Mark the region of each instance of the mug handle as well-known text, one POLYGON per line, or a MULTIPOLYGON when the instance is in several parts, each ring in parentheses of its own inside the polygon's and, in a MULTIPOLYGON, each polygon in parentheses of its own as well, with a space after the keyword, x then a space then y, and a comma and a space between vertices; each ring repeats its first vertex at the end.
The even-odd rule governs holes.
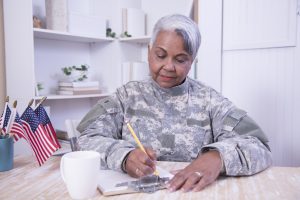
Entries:
POLYGON ((64 174, 64 156, 62 156, 60 164, 60 170, 61 176, 64 182, 66 183, 66 180, 64 174))

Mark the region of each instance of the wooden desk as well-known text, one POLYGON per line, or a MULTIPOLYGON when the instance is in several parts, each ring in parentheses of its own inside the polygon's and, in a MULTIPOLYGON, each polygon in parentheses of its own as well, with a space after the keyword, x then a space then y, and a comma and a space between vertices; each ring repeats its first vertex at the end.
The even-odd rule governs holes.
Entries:
MULTIPOLYGON (((94 199, 149 199, 153 200, 172 199, 233 199, 247 199, 251 200, 256 199, 262 199, 273 200, 278 199, 282 200, 286 199, 290 199, 300 200, 300 167, 296 168, 284 167, 271 167, 265 171, 253 176, 236 178, 228 177, 222 177, 202 191, 195 193, 191 192, 187 193, 178 192, 170 193, 166 190, 162 190, 152 194, 145 194, 141 193, 121 195, 107 197, 101 196, 100 191, 94 199)), ((33 157, 20 156, 15 158, 14 169, 6 172, 0 172, 0 200, 15 199, 60 199, 71 199, 68 194, 67 189, 60 176, 59 165, 61 157, 51 157, 42 167, 38 167, 33 157)), ((186 163, 176 163, 160 162, 159 165, 169 170, 178 169, 186 165, 186 163)))

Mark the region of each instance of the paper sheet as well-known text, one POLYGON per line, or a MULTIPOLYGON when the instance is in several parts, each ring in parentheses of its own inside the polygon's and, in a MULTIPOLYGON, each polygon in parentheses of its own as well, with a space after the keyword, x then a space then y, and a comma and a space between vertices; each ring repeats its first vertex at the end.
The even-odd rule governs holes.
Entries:
MULTIPOLYGON (((116 183, 117 184, 125 182, 138 180, 135 178, 131 177, 127 174, 111 170, 100 170, 99 173, 98 183, 98 187, 102 194, 106 196, 119 194, 132 193, 137 192, 132 189, 126 186, 120 187, 116 187, 116 183)), ((157 166, 156 168, 157 168, 160 177, 163 178, 167 177, 172 178, 173 176, 171 173, 157 166)))

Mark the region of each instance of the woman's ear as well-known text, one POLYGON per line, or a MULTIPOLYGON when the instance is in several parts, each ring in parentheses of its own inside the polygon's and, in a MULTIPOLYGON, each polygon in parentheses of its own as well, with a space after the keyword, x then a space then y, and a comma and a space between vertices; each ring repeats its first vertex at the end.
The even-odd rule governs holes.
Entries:
POLYGON ((150 52, 151 48, 149 43, 148 46, 148 62, 150 58, 150 52))

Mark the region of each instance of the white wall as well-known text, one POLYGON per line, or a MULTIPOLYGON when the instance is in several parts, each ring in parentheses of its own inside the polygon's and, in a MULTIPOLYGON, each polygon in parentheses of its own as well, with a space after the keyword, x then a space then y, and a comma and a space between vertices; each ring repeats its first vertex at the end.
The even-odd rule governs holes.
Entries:
POLYGON ((232 0, 221 1, 217 0, 198 0, 199 6, 197 10, 199 25, 202 36, 202 44, 199 51, 198 78, 221 92, 239 107, 246 110, 258 123, 268 136, 273 155, 274 165, 285 166, 300 166, 300 144, 299 124, 300 118, 300 20, 300 1, 294 0, 251 0, 246 1, 232 0))
POLYGON ((148 13, 147 17, 147 21, 146 28, 147 35, 151 35, 154 25, 157 21, 157 20, 163 16, 176 13, 185 14, 183 15, 189 16, 191 13, 193 5, 193 0, 175 0, 177 1, 171 0, 141 0, 141 5, 143 10, 147 13, 148 13))
POLYGON ((299 56, 300 54, 300 21, 298 15, 298 42, 296 37, 297 31, 296 18, 296 0, 260 1, 241 1, 229 0, 224 2, 223 19, 223 38, 222 87, 223 94, 230 99, 238 106, 248 111, 250 115, 258 122, 269 138, 275 165, 286 166, 300 166, 300 144, 299 124, 300 118, 300 68, 299 56))
POLYGON ((201 34, 201 44, 197 56, 198 60, 197 71, 197 79, 198 79, 220 92, 221 91, 222 67, 221 69, 222 59, 222 1, 218 0, 199 0, 199 3, 197 7, 196 16, 198 20, 199 27, 201 34))

